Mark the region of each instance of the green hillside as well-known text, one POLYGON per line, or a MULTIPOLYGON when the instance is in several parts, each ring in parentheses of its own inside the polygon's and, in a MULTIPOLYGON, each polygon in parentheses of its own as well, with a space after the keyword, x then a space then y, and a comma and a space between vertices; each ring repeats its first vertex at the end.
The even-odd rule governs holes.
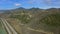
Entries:
MULTIPOLYGON (((17 28, 16 29, 17 31, 21 23, 26 25, 24 26, 22 27, 25 29, 24 27, 27 27, 25 26, 32 28, 36 30, 44 30, 45 31, 57 33, 58 32, 59 34, 60 30, 60 10, 57 11, 57 8, 45 9, 32 8, 30 9, 25 9, 21 8, 23 9, 19 8, 18 9, 10 10, 7 12, 1 13, 4 14, 0 17, 5 17, 3 18, 7 19, 8 22, 13 25, 13 27, 17 28), (18 24, 18 28, 14 26, 17 26, 18 24), (16 21, 16 22, 15 23, 15 21, 16 21), (17 22, 18 21, 20 22, 17 22)), ((59 7, 58 9, 60 9, 59 7)), ((18 32, 19 32, 19 31, 18 30, 18 32)))
POLYGON ((60 14, 52 14, 47 16, 41 20, 39 21, 41 22, 51 26, 60 26, 60 14))

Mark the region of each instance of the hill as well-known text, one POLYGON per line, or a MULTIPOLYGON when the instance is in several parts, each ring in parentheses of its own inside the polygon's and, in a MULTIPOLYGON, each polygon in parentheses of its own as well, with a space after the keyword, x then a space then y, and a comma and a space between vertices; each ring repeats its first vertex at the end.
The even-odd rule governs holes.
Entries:
MULTIPOLYGON (((44 9, 35 8, 27 9, 20 7, 22 8, 12 9, 14 10, 9 10, 1 14, 3 14, 2 18, 3 17, 10 20, 11 18, 11 20, 14 19, 21 21, 19 22, 26 25, 25 26, 35 29, 42 30, 50 32, 54 32, 56 34, 58 32, 59 34, 60 30, 60 17, 59 19, 60 15, 60 8, 56 8, 44 9)), ((15 25, 15 22, 14 23, 15 25)), ((11 24, 12 24, 12 23, 11 22, 11 24)))

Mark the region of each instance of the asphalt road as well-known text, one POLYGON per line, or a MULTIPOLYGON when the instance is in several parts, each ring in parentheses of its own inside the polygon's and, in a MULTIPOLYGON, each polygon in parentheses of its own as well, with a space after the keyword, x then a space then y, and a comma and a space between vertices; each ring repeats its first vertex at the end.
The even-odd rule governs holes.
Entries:
POLYGON ((1 18, 2 21, 8 33, 9 34, 18 34, 14 29, 5 19, 1 18))

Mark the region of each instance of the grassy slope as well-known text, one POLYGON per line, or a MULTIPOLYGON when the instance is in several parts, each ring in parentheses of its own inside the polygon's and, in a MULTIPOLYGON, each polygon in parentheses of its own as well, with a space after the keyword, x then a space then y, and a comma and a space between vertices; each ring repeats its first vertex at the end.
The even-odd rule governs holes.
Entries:
MULTIPOLYGON (((55 14, 57 11, 56 11, 52 9, 52 11, 49 10, 49 11, 43 11, 42 13, 39 11, 38 12, 36 11, 36 12, 35 11, 32 12, 31 13, 30 12, 22 11, 21 12, 20 11, 19 12, 17 11, 15 13, 13 12, 9 17, 9 18, 19 19, 21 22, 25 24, 28 23, 29 23, 28 26, 34 28, 34 29, 40 29, 40 28, 44 30, 47 30, 50 31, 51 30, 51 31, 56 31, 57 26, 60 26, 60 18, 59 17, 60 17, 60 14, 55 14), (26 13, 30 13, 31 14, 32 13, 32 14, 34 14, 34 18, 31 18, 29 17, 29 14, 26 13), (46 16, 45 18, 42 18, 42 17, 44 17, 45 15, 48 15, 48 16, 46 16), (43 15, 42 17, 39 16, 43 15), (48 13, 48 14, 45 14, 45 13, 48 13), (36 13, 34 14, 34 12, 36 13), (50 14, 49 16, 48 14, 50 14), (27 18, 29 18, 28 20, 27 18), (42 18, 41 20, 40 18, 42 18), (23 13, 25 13, 23 14, 23 13), (31 22, 31 21, 33 21, 31 22), (43 14, 44 14, 44 15, 43 14), (36 20, 35 19, 36 19, 36 20)), ((14 20, 14 25, 16 25, 14 20)), ((12 24, 12 23, 11 24, 12 24)))
POLYGON ((60 14, 53 14, 49 15, 41 20, 40 22, 44 23, 51 26, 60 26, 60 14))
POLYGON ((18 15, 14 14, 16 15, 11 15, 10 18, 14 18, 19 20, 24 23, 24 24, 29 22, 32 18, 31 18, 32 15, 30 13, 26 13, 22 14, 23 13, 18 13, 18 15), (30 16, 30 15, 31 15, 31 16, 30 16))

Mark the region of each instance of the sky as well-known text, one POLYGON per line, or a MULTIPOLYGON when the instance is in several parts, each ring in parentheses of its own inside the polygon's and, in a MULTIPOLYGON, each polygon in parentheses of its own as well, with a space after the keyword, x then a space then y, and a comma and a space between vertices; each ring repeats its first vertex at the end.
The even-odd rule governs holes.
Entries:
POLYGON ((50 8, 60 8, 60 0, 0 0, 0 10, 4 10, 7 9, 5 10, 9 9, 13 9, 21 7, 28 8, 32 8, 32 7, 45 9, 50 8))

